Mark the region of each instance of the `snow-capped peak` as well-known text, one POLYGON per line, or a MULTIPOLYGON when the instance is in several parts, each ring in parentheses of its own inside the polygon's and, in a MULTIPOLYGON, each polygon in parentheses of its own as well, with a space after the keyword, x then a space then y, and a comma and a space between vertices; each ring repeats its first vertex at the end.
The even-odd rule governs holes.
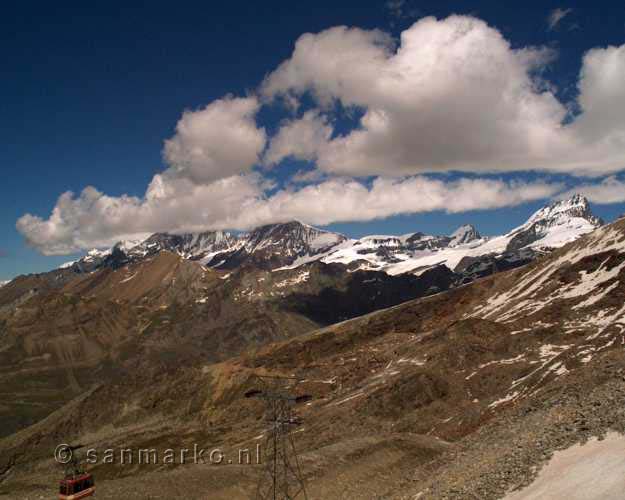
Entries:
POLYGON ((291 221, 284 223, 266 225, 255 229, 246 236, 245 248, 248 253, 254 253, 267 248, 274 247, 286 255, 302 256, 307 254, 312 255, 328 249, 347 239, 340 234, 322 230, 298 221, 291 221))
POLYGON ((513 261, 523 262, 535 251, 541 252, 564 245, 597 228, 602 222, 591 213, 586 199, 582 196, 577 195, 568 199, 551 203, 535 213, 522 225, 502 236, 482 237, 473 225, 467 224, 460 227, 449 236, 429 236, 419 233, 400 237, 386 236, 365 237, 358 240, 351 240, 321 258, 325 262, 338 262, 346 264, 357 261, 367 268, 381 270, 390 274, 417 273, 429 268, 443 264, 454 271, 464 258, 475 259, 485 256, 506 257, 508 264, 513 261))
POLYGON ((126 252, 131 249, 142 243, 145 240, 138 239, 140 240, 122 240, 115 244, 113 248, 126 252))
POLYGON ((87 253, 87 257, 104 257, 111 254, 111 249, 107 249, 103 250, 94 248, 94 249, 89 250, 87 253))
POLYGON ((535 212, 528 220, 525 225, 529 225, 541 221, 565 220, 575 217, 585 219, 596 227, 602 225, 602 221, 591 213, 587 198, 579 194, 575 194, 569 198, 555 201, 535 212))
POLYGON ((461 226, 455 231, 450 235, 451 240, 449 246, 456 246, 472 242, 473 241, 481 239, 481 235, 473 225, 469 224, 466 224, 461 226))
POLYGON ((507 250, 515 250, 525 247, 540 247, 549 248, 560 247, 584 234, 592 231, 604 223, 591 213, 588 201, 584 196, 576 194, 569 198, 553 202, 534 213, 527 222, 510 232, 507 250))

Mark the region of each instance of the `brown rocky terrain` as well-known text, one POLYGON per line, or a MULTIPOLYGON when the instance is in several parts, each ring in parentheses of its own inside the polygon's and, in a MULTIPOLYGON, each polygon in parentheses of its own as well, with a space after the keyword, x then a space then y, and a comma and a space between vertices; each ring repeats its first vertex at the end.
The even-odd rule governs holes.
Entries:
POLYGON ((419 276, 391 276, 375 271, 351 271, 344 265, 315 262, 298 268, 273 271, 244 267, 232 272, 216 271, 167 251, 161 252, 118 266, 105 266, 88 273, 73 272, 67 269, 17 279, 0 290, 0 379, 4 403, 0 408, 3 425, 0 436, 6 435, 36 422, 97 383, 129 376, 128 371, 139 369, 153 372, 170 365, 196 364, 222 360, 273 341, 289 338, 323 326, 448 288, 455 277, 444 266, 428 271, 419 276))
MULTIPOLYGON (((255 374, 289 375, 300 381, 291 389, 304 400, 294 410, 303 423, 293 432, 310 498, 496 499, 531 482, 552 452, 611 430, 625 432, 625 220, 620 219, 524 267, 491 276, 450 291, 415 300, 287 339, 261 347, 230 358, 186 357, 184 362, 148 363, 150 348, 136 345, 133 368, 107 382, 94 380, 87 390, 39 422, 0 440, 0 494, 10 498, 35 498, 53 495, 61 469, 52 459, 53 448, 61 442, 80 443, 97 449, 144 448, 218 447, 231 457, 241 448, 254 449, 266 433, 262 402, 244 396, 255 387, 255 374)), ((88 466, 97 479, 99 498, 249 498, 260 474, 258 465, 141 465, 106 464, 101 462, 88 466)), ((122 287, 132 275, 106 275, 99 278, 103 284, 114 279, 120 292, 107 296, 113 307, 122 298, 135 305, 149 292, 150 303, 167 305, 167 291, 149 286, 143 290, 122 287)), ((194 323, 185 320, 192 312, 188 310, 162 321, 181 320, 174 343, 180 345, 194 323)), ((219 292, 222 277, 200 269, 199 288, 219 292)), ((66 285, 88 300, 88 289, 100 296, 98 285, 86 280, 66 285)), ((149 345, 165 343, 172 329, 159 330, 157 324, 149 345)), ((258 307, 257 301, 238 298, 232 305, 242 316, 246 307, 258 307)), ((123 312, 115 310, 116 321, 124 321, 123 312)), ((239 334, 246 335, 249 324, 243 324, 239 334)))
POLYGON ((243 345, 250 347, 314 328, 316 324, 296 314, 284 313, 260 304, 237 304, 227 298, 228 293, 218 273, 168 252, 163 252, 149 259, 116 269, 106 268, 87 274, 76 274, 59 287, 40 286, 43 276, 17 280, 2 289, 6 302, 0 317, 0 378, 4 402, 0 408, 3 435, 33 423, 98 382, 125 376, 127 371, 138 367, 153 369, 190 359, 217 360, 237 354, 243 345))

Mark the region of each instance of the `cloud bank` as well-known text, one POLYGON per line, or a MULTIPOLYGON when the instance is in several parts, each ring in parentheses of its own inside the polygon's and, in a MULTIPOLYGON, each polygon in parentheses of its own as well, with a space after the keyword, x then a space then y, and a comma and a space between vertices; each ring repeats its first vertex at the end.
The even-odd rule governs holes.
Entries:
POLYGON ((592 184, 588 183, 577 186, 574 189, 559 195, 560 198, 564 198, 573 194, 578 193, 584 195, 592 202, 599 204, 606 204, 625 203, 625 182, 616 178, 615 176, 611 176, 598 183, 592 184))
POLYGON ((300 219, 313 224, 323 225, 339 221, 362 221, 397 215, 438 210, 452 212, 498 208, 550 197, 562 189, 560 184, 512 182, 488 179, 465 179, 449 182, 418 176, 400 179, 377 178, 368 184, 353 179, 335 178, 296 189, 284 188, 269 196, 264 195, 263 178, 251 174, 243 176, 234 176, 203 185, 193 184, 186 180, 169 183, 164 176, 155 176, 144 198, 128 197, 110 197, 90 186, 77 196, 70 192, 62 194, 48 220, 28 214, 19 219, 17 226, 29 243, 47 255, 67 254, 87 248, 109 246, 120 240, 141 238, 152 232, 195 232, 210 229, 249 229, 262 224, 300 219))
POLYGON ((166 168, 155 175, 142 197, 127 196, 113 197, 87 186, 80 194, 62 193, 48 218, 26 213, 15 224, 28 243, 45 254, 65 254, 159 231, 182 232, 215 229, 248 229, 260 224, 298 219, 314 224, 368 220, 396 215, 441 210, 452 212, 500 208, 555 196, 566 188, 562 184, 546 181, 501 180, 473 175, 443 180, 431 173, 460 172, 483 174, 537 171, 595 177, 609 175, 605 180, 583 182, 580 188, 595 202, 624 201, 622 182, 612 175, 625 167, 625 46, 591 49, 584 56, 578 82, 579 96, 575 103, 560 103, 545 75, 557 53, 542 47, 513 48, 497 29, 474 17, 452 16, 446 19, 423 18, 403 32, 398 43, 381 30, 337 27, 298 38, 291 56, 266 76, 256 94, 245 97, 225 96, 200 109, 185 111, 162 151, 166 168), (257 118, 260 109, 275 102, 285 103, 285 119, 271 138, 257 118), (287 157, 310 162, 311 169, 292 174, 279 174, 287 157), (302 109, 304 95, 311 97, 313 105, 302 109))

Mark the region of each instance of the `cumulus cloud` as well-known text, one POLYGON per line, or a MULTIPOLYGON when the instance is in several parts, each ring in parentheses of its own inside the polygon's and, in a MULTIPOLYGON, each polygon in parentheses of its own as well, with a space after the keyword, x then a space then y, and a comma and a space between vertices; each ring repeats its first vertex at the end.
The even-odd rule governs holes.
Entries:
POLYGON ((319 102, 329 106, 334 99, 353 95, 353 99, 347 102, 353 103, 365 100, 368 94, 368 86, 376 82, 376 73, 384 66, 392 51, 394 43, 390 35, 380 30, 365 30, 341 26, 328 29, 318 34, 304 34, 296 42, 293 56, 282 64, 264 80, 261 91, 265 97, 273 97, 280 94, 301 93, 306 90, 312 91, 319 102))
POLYGON ((569 8, 564 9, 562 8, 557 8, 552 10, 549 15, 547 21, 550 30, 554 30, 565 17, 571 13, 573 9, 569 8))
MULTIPOLYGON (((185 111, 162 152, 167 168, 156 174, 142 196, 110 196, 90 186, 79 193, 62 193, 48 217, 26 213, 15 224, 29 244, 46 254, 66 254, 94 247, 106 247, 122 239, 135 239, 154 232, 194 232, 217 229, 249 229, 257 225, 296 218, 315 224, 372 219, 437 210, 452 212, 493 209, 551 197, 563 189, 558 183, 495 180, 489 177, 442 180, 427 173, 465 170, 475 173, 538 170, 604 177, 625 167, 625 46, 593 49, 584 55, 574 118, 571 103, 563 104, 555 96, 543 72, 555 55, 550 49, 535 47, 515 48, 495 29, 474 17, 452 16, 446 19, 424 18, 402 33, 398 44, 384 31, 337 27, 298 38, 291 57, 267 76, 256 95, 245 97, 225 96, 196 111, 185 111), (280 98, 293 114, 270 139, 256 119, 261 106, 280 98), (304 171, 269 176, 267 169, 279 169, 281 161, 290 157, 312 162, 304 171), (349 128, 341 120, 342 112, 358 117, 356 126, 349 128)), ((580 189, 595 202, 623 202, 623 183, 613 176, 598 182, 587 182, 580 189)))
POLYGON ((540 170, 593 174, 606 173, 622 169, 625 165, 622 135, 625 128, 625 101, 622 88, 612 87, 612 79, 625 71, 624 47, 593 50, 585 57, 581 75, 579 104, 583 114, 568 125, 563 125, 570 109, 557 100, 541 73, 554 57, 553 51, 543 48, 512 49, 500 32, 478 19, 465 16, 452 16, 446 19, 424 18, 402 33, 400 46, 395 49, 391 40, 381 32, 339 27, 300 37, 291 56, 266 78, 261 89, 265 98, 311 92, 323 110, 336 99, 346 107, 355 106, 366 110, 358 127, 340 136, 318 143, 315 157, 320 169, 342 175, 405 175, 423 172, 458 170, 477 172, 540 170), (612 110, 606 118, 600 103, 610 99, 612 110), (604 94, 604 86, 613 91, 609 97, 604 94))
MULTIPOLYGON (((617 47, 611 46, 589 50, 583 57, 581 74, 578 86, 580 95, 578 101, 581 113, 573 125, 579 136, 592 144, 598 144, 610 151, 617 147, 623 151, 625 143, 625 45, 617 47)), ((621 161, 620 168, 625 168, 625 161, 621 161)))
POLYGON ((282 126, 277 134, 272 138, 264 159, 266 165, 275 165, 285 158, 290 156, 309 161, 314 159, 317 151, 330 139, 332 132, 332 128, 328 123, 326 118, 320 115, 318 111, 312 110, 305 113, 302 118, 288 121, 282 126))
POLYGON ((151 182, 143 198, 127 196, 115 197, 109 196, 92 187, 87 187, 77 196, 70 191, 61 195, 47 220, 31 214, 23 215, 16 223, 18 231, 24 235, 28 244, 47 255, 63 255, 95 247, 106 247, 124 239, 140 239, 154 232, 195 232, 210 228, 219 229, 235 227, 235 218, 262 194, 262 182, 256 175, 234 176, 218 180, 208 184, 196 184, 185 178, 169 178, 158 173, 151 182))
POLYGON ((455 212, 512 206, 529 201, 550 197, 561 188, 559 184, 511 182, 488 179, 463 179, 455 181, 444 181, 421 176, 398 179, 376 178, 370 185, 352 179, 338 178, 330 179, 298 189, 284 188, 267 197, 263 177, 253 174, 226 178, 207 184, 194 184, 185 179, 170 180, 160 175, 155 176, 143 199, 128 196, 110 197, 89 186, 78 197, 69 192, 61 195, 48 220, 28 214, 18 220, 17 227, 29 244, 47 255, 68 254, 87 248, 109 246, 122 239, 136 239, 152 232, 194 232, 210 229, 235 229, 246 230, 261 224, 299 219, 314 224, 327 224, 339 221, 361 221, 397 215, 440 210, 455 212))
POLYGON ((205 183, 249 171, 259 160, 259 156, 265 147, 266 137, 264 129, 256 126, 255 117, 260 105, 256 97, 239 98, 227 97, 213 102, 201 110, 184 112, 176 127, 176 134, 165 142, 164 157, 170 167, 168 175, 188 178, 197 183, 205 183))
POLYGON ((565 198, 573 194, 578 193, 584 195, 592 202, 598 204, 612 204, 625 202, 625 183, 614 176, 610 176, 597 183, 587 183, 577 186, 569 191, 561 194, 558 198, 565 198))
POLYGON ((300 170, 291 177, 290 182, 297 184, 305 183, 309 183, 313 182, 318 181, 327 177, 323 172, 317 169, 310 170, 300 170))

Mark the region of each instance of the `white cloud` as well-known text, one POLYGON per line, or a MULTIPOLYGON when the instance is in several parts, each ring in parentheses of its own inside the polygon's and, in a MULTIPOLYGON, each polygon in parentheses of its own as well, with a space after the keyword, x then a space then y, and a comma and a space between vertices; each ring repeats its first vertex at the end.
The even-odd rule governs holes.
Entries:
POLYGON ((339 221, 359 221, 436 210, 455 212, 512 206, 529 201, 550 197, 560 189, 558 184, 511 182, 483 179, 465 179, 449 182, 419 176, 402 179, 376 178, 370 186, 351 179, 334 178, 297 189, 283 189, 268 197, 264 194, 267 187, 260 176, 250 174, 222 179, 209 184, 195 184, 186 179, 174 179, 156 175, 142 199, 127 196, 110 197, 89 186, 78 197, 69 192, 61 195, 48 220, 28 214, 18 220, 17 227, 29 244, 47 255, 69 254, 87 248, 109 246, 122 239, 135 239, 153 231, 193 232, 211 229, 248 229, 262 224, 299 219, 314 224, 327 224, 339 221))
POLYGON ((301 170, 297 172, 291 177, 290 182, 297 184, 308 183, 319 181, 327 177, 322 171, 316 169, 310 170, 301 170))
POLYGON ((322 225, 342 221, 362 221, 389 217, 394 215, 427 212, 438 210, 451 213, 513 206, 526 202, 550 197, 561 189, 560 184, 512 182, 488 179, 463 179, 456 181, 444 181, 421 176, 400 179, 376 178, 370 186, 352 179, 335 178, 294 190, 282 190, 269 198, 258 202, 250 218, 245 216, 242 226, 252 226, 272 221, 298 219, 314 224, 322 225))
POLYGON ((314 160, 316 153, 330 138, 332 133, 332 128, 328 123, 326 119, 315 110, 312 110, 305 113, 302 118, 288 121, 282 126, 277 134, 272 138, 264 159, 265 164, 270 165, 275 165, 287 157, 292 156, 300 159, 309 160, 314 160))
POLYGON ((262 194, 262 181, 255 175, 234 176, 205 184, 195 184, 187 179, 171 178, 158 174, 152 180, 143 198, 126 196, 112 197, 102 193, 92 187, 87 187, 77 196, 70 192, 62 194, 48 219, 28 214, 18 219, 16 227, 30 245, 47 255, 61 255, 95 247, 107 247, 122 239, 136 239, 154 232, 193 232, 210 228, 221 229, 234 226, 235 220, 246 207, 262 194))
POLYGON ((552 10, 549 15, 547 21, 550 30, 554 30, 563 19, 572 12, 573 9, 569 8, 564 9, 560 8, 555 8, 557 9, 552 10))
POLYGON ((565 198, 573 194, 578 193, 584 195, 592 202, 598 204, 612 204, 625 202, 625 183, 614 176, 610 176, 597 183, 588 183, 577 186, 569 191, 558 196, 560 198, 565 198))
MULTIPOLYGON (((591 143, 597 143, 609 150, 614 150, 616 146, 625 152, 625 45, 618 47, 612 46, 590 50, 583 57, 581 74, 578 86, 580 94, 578 102, 581 109, 581 114, 573 125, 579 136, 591 143)), ((620 168, 625 168, 625 161, 621 161, 620 168)))
POLYGON ((266 98, 284 95, 299 95, 310 91, 322 108, 329 109, 329 103, 338 98, 344 106, 356 106, 366 110, 359 126, 346 134, 317 144, 315 157, 320 169, 342 175, 405 175, 423 172, 458 170, 478 172, 541 170, 597 175, 625 168, 625 150, 622 137, 625 126, 625 96, 621 87, 613 84, 625 69, 624 47, 592 50, 585 58, 580 81, 582 115, 568 125, 563 125, 569 108, 557 100, 541 72, 554 57, 553 51, 543 48, 526 48, 514 50, 498 31, 475 17, 452 16, 446 19, 424 18, 402 33, 400 46, 395 51, 390 39, 380 32, 340 27, 300 37, 291 56, 264 80, 261 91, 266 98), (611 108, 607 116, 602 105, 605 101, 611 108))
POLYGON ((335 98, 352 95, 356 101, 365 100, 368 94, 367 87, 378 79, 376 74, 385 64, 395 43, 389 35, 379 30, 369 31, 341 26, 328 29, 317 35, 308 33, 301 36, 296 42, 293 57, 280 65, 263 83, 262 90, 265 97, 272 97, 278 94, 308 90, 313 91, 319 101, 327 105, 335 98))
POLYGON ((266 135, 264 129, 256 127, 255 117, 260 105, 255 97, 240 98, 226 97, 213 102, 201 110, 184 112, 176 127, 176 134, 170 139, 166 141, 163 154, 170 167, 168 175, 186 177, 197 183, 205 183, 249 171, 251 167, 257 163, 266 143, 266 135))

